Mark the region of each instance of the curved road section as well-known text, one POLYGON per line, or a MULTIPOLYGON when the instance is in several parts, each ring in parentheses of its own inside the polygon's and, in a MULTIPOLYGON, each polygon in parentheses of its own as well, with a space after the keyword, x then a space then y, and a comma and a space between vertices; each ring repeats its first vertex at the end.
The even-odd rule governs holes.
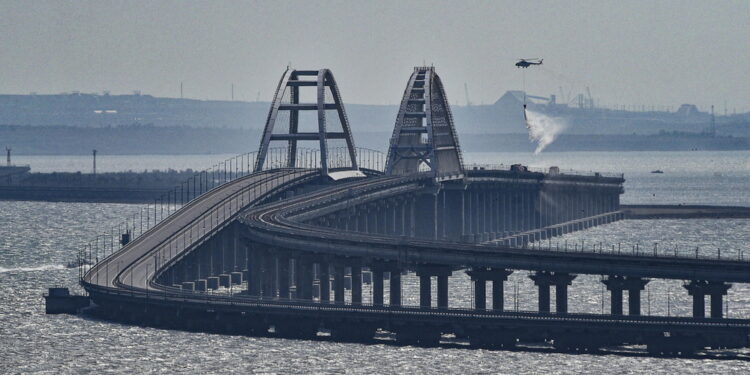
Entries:
POLYGON ((374 260, 389 260, 409 265, 430 264, 452 265, 457 268, 474 266, 600 274, 635 275, 642 277, 694 279, 721 271, 723 281, 750 282, 750 266, 745 262, 599 254, 566 253, 385 236, 347 231, 306 224, 316 218, 356 205, 420 191, 435 181, 425 174, 397 177, 373 177, 329 185, 313 192, 282 199, 269 199, 286 190, 301 186, 321 177, 318 170, 281 169, 255 173, 220 186, 197 198, 114 254, 99 262, 84 275, 82 283, 97 303, 110 305, 112 311, 127 309, 137 322, 166 320, 173 325, 195 328, 194 324, 232 326, 225 331, 268 334, 268 327, 273 325, 277 335, 289 337, 312 337, 320 326, 330 329, 332 335, 347 340, 370 340, 378 327, 395 331, 399 340, 409 343, 436 344, 442 331, 467 334, 473 344, 495 347, 515 345, 515 337, 552 340, 563 349, 592 348, 644 339, 634 339, 649 334, 649 352, 689 353, 703 346, 739 347, 747 345, 750 321, 735 319, 698 319, 678 317, 612 316, 593 314, 555 314, 446 308, 438 309, 407 306, 373 306, 262 298, 245 295, 213 295, 182 290, 156 284, 154 275, 166 269, 236 219, 245 226, 243 235, 253 241, 302 252, 337 255, 374 260), (700 342, 685 340, 696 334, 703 338, 700 342), (514 331, 511 341, 504 342, 502 336, 514 331), (681 333, 673 336, 664 336, 664 332, 681 333), (602 336, 616 342, 601 341, 602 336))
POLYGON ((255 173, 222 185, 202 195, 182 207, 175 213, 144 233, 115 253, 99 262, 84 275, 83 280, 85 288, 121 288, 135 290, 153 290, 154 286, 151 282, 156 271, 168 266, 233 221, 242 210, 257 203, 284 188, 317 178, 320 173, 316 170, 282 169, 255 173))

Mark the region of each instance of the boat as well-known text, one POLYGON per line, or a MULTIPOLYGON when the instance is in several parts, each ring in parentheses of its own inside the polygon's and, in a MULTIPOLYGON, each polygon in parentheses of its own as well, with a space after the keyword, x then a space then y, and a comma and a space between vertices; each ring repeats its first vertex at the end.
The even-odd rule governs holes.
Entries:
POLYGON ((657 170, 659 169, 651 171, 651 173, 656 174, 661 174, 665 173, 661 170, 657 170))

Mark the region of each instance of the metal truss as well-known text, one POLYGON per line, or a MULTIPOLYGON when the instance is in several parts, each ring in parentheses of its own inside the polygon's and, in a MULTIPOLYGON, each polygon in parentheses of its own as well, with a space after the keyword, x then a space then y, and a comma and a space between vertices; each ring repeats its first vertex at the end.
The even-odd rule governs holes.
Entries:
POLYGON ((278 84, 268 116, 263 134, 255 167, 255 172, 263 169, 271 141, 285 141, 288 145, 288 152, 285 162, 286 166, 292 168, 296 167, 297 161, 297 141, 319 141, 320 153, 320 169, 326 177, 329 173, 329 157, 327 139, 342 139, 346 142, 352 170, 358 170, 357 158, 354 143, 349 124, 335 79, 329 69, 311 70, 295 70, 288 67, 278 84), (317 111, 318 132, 299 132, 299 111, 317 111), (342 132, 329 132, 326 128, 326 110, 336 110, 342 128, 342 132), (317 91, 317 101, 313 103, 300 103, 300 90, 306 87, 314 87, 317 91), (280 113, 289 111, 287 133, 274 134, 274 130, 280 113), (326 87, 328 87, 333 99, 333 103, 326 102, 326 87), (305 78, 315 76, 315 80, 305 78))
POLYGON ((405 175, 417 173, 425 169, 431 170, 437 179, 443 180, 463 178, 464 173, 462 157, 453 119, 441 80, 435 72, 434 67, 415 67, 407 85, 401 104, 390 143, 386 168, 386 175, 405 175))

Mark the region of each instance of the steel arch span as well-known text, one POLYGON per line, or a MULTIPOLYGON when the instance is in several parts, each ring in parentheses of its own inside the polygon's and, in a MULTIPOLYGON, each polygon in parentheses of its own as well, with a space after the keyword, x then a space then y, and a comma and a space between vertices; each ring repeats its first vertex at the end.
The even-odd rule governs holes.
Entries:
POLYGON ((406 87, 397 117, 393 134, 390 143, 386 168, 386 175, 410 175, 425 169, 430 170, 437 179, 445 180, 463 178, 464 173, 461 152, 449 104, 440 78, 435 72, 434 67, 415 67, 406 87))
POLYGON ((297 161, 298 141, 318 141, 320 150, 320 168, 324 176, 328 175, 330 166, 329 161, 328 140, 340 139, 345 141, 347 146, 349 162, 349 167, 344 169, 358 170, 356 152, 350 126, 339 90, 333 75, 329 69, 309 70, 295 70, 287 67, 280 80, 274 95, 261 140, 255 168, 256 173, 263 170, 266 163, 269 148, 272 141, 280 141, 287 142, 287 155, 283 163, 285 167, 295 168, 297 161), (299 132, 300 111, 317 111, 318 132, 299 132), (332 132, 327 130, 326 110, 336 110, 338 119, 341 125, 342 131, 338 132, 332 132), (306 103, 300 102, 300 90, 307 87, 315 88, 317 100, 313 103, 306 103), (286 126, 286 133, 274 133, 277 124, 286 126), (333 103, 326 101, 326 87, 331 94, 333 103), (288 119, 281 119, 280 114, 288 113, 288 119))

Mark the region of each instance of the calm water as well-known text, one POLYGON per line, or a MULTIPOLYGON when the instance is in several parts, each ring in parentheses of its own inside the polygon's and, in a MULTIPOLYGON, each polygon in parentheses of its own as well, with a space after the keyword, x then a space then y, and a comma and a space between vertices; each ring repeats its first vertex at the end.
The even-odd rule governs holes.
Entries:
MULTIPOLYGON (((617 153, 595 152, 572 152, 531 154, 518 152, 508 153, 465 153, 464 157, 465 163, 502 163, 506 165, 517 163, 538 167, 558 166, 562 169, 572 169, 580 171, 591 171, 624 173, 626 178, 625 193, 622 198, 622 203, 656 203, 736 205, 750 205, 750 151, 704 152, 655 152, 623 152, 617 153), (664 174, 651 174, 655 170, 662 170, 664 174)), ((120 171, 164 170, 170 168, 180 170, 190 168, 197 170, 208 168, 234 155, 227 154, 213 155, 147 155, 143 156, 98 154, 97 159, 97 170, 101 172, 120 171)), ((15 164, 29 164, 34 172, 75 171, 90 172, 92 167, 91 156, 36 156, 20 155, 13 158, 15 164)))
MULTIPOLYGON (((204 334, 133 327, 68 315, 44 316, 42 293, 51 285, 73 286, 78 272, 62 266, 74 257, 79 245, 138 209, 136 205, 27 202, 0 202, 0 373, 170 373, 174 372, 301 373, 507 373, 519 374, 636 373, 749 373, 750 364, 744 362, 618 357, 452 349, 436 349, 316 342, 204 334)), ((628 181, 623 201, 629 203, 654 202, 703 204, 750 205, 750 152, 658 152, 650 153, 564 153, 533 156, 519 153, 465 154, 467 162, 525 162, 534 166, 624 172, 628 181), (664 175, 649 174, 652 169, 663 169, 664 175)), ((702 255, 716 254, 716 248, 722 248, 722 257, 750 256, 750 220, 685 220, 624 221, 559 238, 561 246, 584 243, 588 247, 598 243, 619 244, 627 252, 636 244, 652 252, 655 242, 660 255, 694 255, 696 246, 702 255)), ((99 170, 158 169, 204 168, 230 155, 110 157, 99 157, 99 170)), ((644 292, 643 313, 688 315, 691 307, 680 281, 653 280, 644 292)), ((607 312, 609 301, 597 276, 580 275, 569 290, 571 312, 607 312)), ((512 274, 506 286, 506 307, 533 310, 536 295, 525 271, 512 274)), ((87 170, 90 160, 85 157, 29 157, 23 161, 19 155, 17 163, 31 163, 34 170, 87 170)), ((731 317, 750 317, 750 287, 735 284, 727 298, 731 317)), ((451 279, 451 306, 472 306, 469 281, 465 275, 456 273, 451 279)), ((415 277, 405 277, 405 303, 416 303, 418 290, 415 277)))

